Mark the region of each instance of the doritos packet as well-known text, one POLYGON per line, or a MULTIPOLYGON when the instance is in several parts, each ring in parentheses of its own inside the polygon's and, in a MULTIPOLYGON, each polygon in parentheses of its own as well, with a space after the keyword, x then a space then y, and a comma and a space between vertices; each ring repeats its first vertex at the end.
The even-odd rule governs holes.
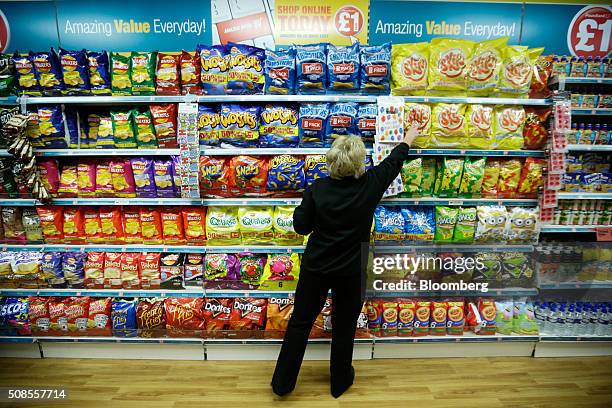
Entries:
POLYGON ((110 55, 111 84, 112 94, 115 96, 128 96, 132 94, 132 77, 131 73, 132 69, 131 65, 132 59, 128 56, 113 52, 110 55))
POLYGON ((226 92, 229 94, 262 94, 265 80, 263 67, 265 58, 265 50, 260 48, 244 44, 232 43, 227 43, 227 51, 229 55, 229 60, 226 92))
POLYGON ((228 73, 230 61, 230 57, 228 53, 226 45, 218 45, 208 46, 198 45, 196 52, 199 55, 201 68, 200 79, 203 93, 206 95, 221 95, 225 94, 228 81, 228 73))
POLYGON ((149 108, 154 126, 158 144, 160 148, 176 148, 178 147, 176 135, 177 135, 177 125, 176 104, 170 103, 171 104, 154 105, 150 105, 149 108))
POLYGON ((237 104, 222 104, 220 112, 220 140, 221 144, 244 147, 257 145, 259 138, 259 120, 260 106, 253 106, 237 104))
POLYGON ((157 52, 132 52, 130 57, 131 61, 131 69, 132 95, 155 95, 155 76, 157 56, 157 52))
POLYGON ((266 104, 263 108, 260 114, 259 143, 259 147, 297 147, 299 143, 298 114, 297 106, 293 105, 273 104, 266 104))
POLYGON ((329 91, 342 92, 358 91, 359 87, 360 57, 359 59, 359 43, 357 42, 349 46, 337 46, 330 43, 327 47, 327 61, 328 81, 327 88, 329 91))
POLYGON ((332 104, 329 113, 326 124, 325 145, 329 147, 338 136, 344 136, 357 135, 357 122, 358 104, 354 102, 337 102, 339 103, 332 104))
POLYGON ((198 128, 200 145, 209 146, 215 146, 219 144, 220 122, 220 115, 216 107, 217 106, 210 106, 202 104, 199 104, 198 109, 198 128))
POLYGON ((271 94, 290 95, 295 93, 296 71, 295 58, 296 52, 295 47, 291 46, 286 50, 265 50, 265 94, 271 94))
POLYGON ((392 93, 396 95, 420 95, 424 94, 428 84, 429 60, 429 44, 425 42, 420 43, 408 44, 393 44, 391 51, 391 81, 392 93))
POLYGON ((298 94, 324 94, 327 87, 327 43, 318 44, 300 45, 296 46, 296 88, 298 94))
POLYGON ((57 95, 64 90, 63 76, 58 56, 55 50, 51 48, 50 52, 31 52, 32 61, 38 74, 38 78, 41 90, 44 95, 50 96, 57 95))
POLYGON ((22 55, 15 53, 13 59, 15 66, 15 71, 20 95, 21 94, 32 96, 40 96, 41 94, 39 79, 30 54, 22 55))
POLYGON ((360 90, 364 93, 388 94, 390 88, 391 66, 391 43, 385 43, 379 46, 360 46, 360 90))
POLYGON ((111 95, 111 84, 109 66, 109 60, 108 53, 105 51, 98 52, 88 51, 87 54, 89 83, 91 88, 91 93, 95 95, 111 95))
POLYGON ((158 53, 157 58, 156 81, 156 88, 155 93, 158 95, 180 95, 180 82, 179 73, 180 55, 165 53, 158 53))
POLYGON ((63 80, 66 87, 66 93, 70 95, 89 94, 89 79, 87 73, 88 66, 87 65, 86 50, 74 51, 70 51, 60 48, 59 54, 63 75, 63 80))
POLYGON ((325 143, 326 120, 329 114, 329 103, 306 103, 300 105, 299 116, 299 134, 300 142, 303 147, 323 147, 325 143))

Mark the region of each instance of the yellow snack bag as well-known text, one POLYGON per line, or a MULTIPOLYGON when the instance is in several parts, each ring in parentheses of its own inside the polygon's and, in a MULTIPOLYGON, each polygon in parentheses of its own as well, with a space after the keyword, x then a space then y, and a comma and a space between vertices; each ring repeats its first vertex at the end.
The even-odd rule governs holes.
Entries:
POLYGON ((207 243, 211 245, 240 245, 241 241, 241 236, 238 224, 238 209, 232 206, 218 207, 212 206, 207 208, 206 221, 206 229, 207 243))
POLYGON ((434 105, 432 112, 432 126, 431 131, 432 147, 457 148, 467 146, 468 142, 466 121, 465 118, 466 104, 459 104, 439 103, 434 105))
POLYGON ((293 228, 293 214, 296 207, 290 206, 276 206, 274 210, 273 224, 274 236, 274 243, 280 245, 301 245, 303 242, 303 237, 295 232, 293 228))
POLYGON ((296 252, 291 254, 269 254, 268 258, 262 277, 261 283, 259 289, 262 290, 295 290, 296 288, 300 270, 300 261, 299 256, 296 252))
POLYGON ((493 127, 494 133, 494 149, 505 150, 518 150, 522 149, 524 145, 523 130, 525 119, 525 112, 522 106, 496 106, 494 113, 494 123, 493 127))
POLYGON ((271 243, 273 238, 273 207, 255 206, 250 206, 248 207, 240 207, 238 210, 238 219, 240 232, 242 236, 242 240, 243 244, 264 244, 271 243))
POLYGON ((505 37, 481 42, 476 45, 474 52, 468 63, 467 78, 467 89, 469 95, 485 96, 493 94, 499 81, 499 75, 502 64, 503 56, 503 51, 509 38, 505 37))
POLYGON ((425 42, 420 43, 406 44, 393 44, 391 55, 391 83, 392 93, 396 95, 422 95, 426 92, 428 76, 429 44, 425 42))
POLYGON ((414 147, 421 148, 426 148, 430 146, 431 142, 431 108, 429 105, 421 103, 405 103, 404 128, 407 132, 413 122, 418 125, 418 135, 413 143, 414 147))
POLYGON ((492 120, 493 116, 493 109, 491 105, 470 104, 467 108, 466 116, 469 141, 469 148, 480 149, 492 149, 494 145, 492 120))
POLYGON ((467 82, 466 82, 468 63, 472 55, 474 49, 475 43, 469 40, 440 38, 433 38, 430 44, 429 75, 429 90, 438 91, 454 91, 459 93, 467 91, 467 82))
POLYGON ((544 48, 529 49, 525 46, 514 45, 516 46, 505 46, 503 55, 504 55, 499 84, 498 85, 498 92, 500 97, 527 97, 533 74, 534 65, 539 55, 543 52, 544 48))

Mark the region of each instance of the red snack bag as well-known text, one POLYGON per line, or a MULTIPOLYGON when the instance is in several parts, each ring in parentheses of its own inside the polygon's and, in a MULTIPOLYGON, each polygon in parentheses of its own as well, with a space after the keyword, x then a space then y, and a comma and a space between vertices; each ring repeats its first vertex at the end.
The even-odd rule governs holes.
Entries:
POLYGON ((496 306, 494 300, 490 299, 479 299, 478 308, 481 317, 484 323, 484 325, 478 334, 487 335, 494 335, 496 332, 496 306))
POLYGON ((63 239, 63 208, 58 206, 47 206, 43 207, 36 207, 36 210, 40 219, 41 227, 46 243, 60 243, 63 239))
POLYGON ((546 124, 551 113, 550 108, 542 108, 525 106, 525 123, 523 129, 524 147, 527 149, 538 150, 543 148, 547 141, 549 135, 546 124))
POLYGON ((201 196, 204 197, 230 197, 230 192, 229 178, 230 176, 230 168, 228 164, 228 159, 222 156, 200 156, 199 163, 199 169, 201 196))
POLYGON ((122 288, 121 279, 121 258, 122 254, 113 252, 105 252, 104 269, 104 282, 105 288, 122 288))
POLYGON ((176 137, 177 135, 177 104, 163 104, 161 105, 150 105, 150 109, 157 138, 158 144, 160 148, 177 148, 178 146, 176 137))
POLYGON ((198 55, 193 55, 183 49, 180 58, 181 95, 189 94, 202 95, 202 89, 200 83, 200 59, 198 55))
POLYGON ((120 273, 122 284, 123 289, 139 289, 140 287, 139 255, 140 254, 134 253, 123 253, 121 257, 120 273))
POLYGON ((159 210, 152 208, 146 208, 142 207, 140 210, 140 219, 143 243, 148 244, 163 244, 161 218, 159 210))
POLYGON ((233 304, 230 319, 230 330, 245 331, 259 330, 263 329, 266 315, 267 303, 266 299, 256 298, 235 298, 233 304))
POLYGON ((73 164, 67 164, 63 166, 60 177, 60 183, 58 191, 60 197, 71 198, 77 197, 78 189, 78 185, 77 166, 73 164))
POLYGON ((141 281, 141 285, 142 289, 159 289, 161 284, 160 271, 160 263, 161 253, 141 253, 139 259, 141 281))
POLYGON ((498 184, 498 198, 514 198, 516 195, 521 174, 522 164, 521 160, 515 159, 512 159, 501 162, 498 184))
POLYGON ((96 197, 113 197, 115 193, 114 191, 110 166, 110 162, 106 161, 97 164, 96 169, 96 178, 95 191, 96 197))
POLYGON ((268 171, 268 162, 266 158, 262 158, 251 156, 242 155, 233 157, 230 162, 230 176, 229 181, 231 194, 236 196, 247 195, 262 195, 267 192, 266 188, 268 171))
POLYGON ((542 99, 550 97, 552 93, 548 86, 548 81, 552 73, 552 56, 539 56, 533 65, 533 74, 529 92, 529 98, 542 99))
POLYGON ((177 208, 164 208, 161 210, 162 230, 164 244, 180 244, 185 242, 185 236, 182 219, 181 211, 177 208))
POLYGON ((85 226, 83 212, 81 207, 65 207, 63 213, 63 227, 64 243, 81 243, 85 238, 85 226))
POLYGON ((267 338, 283 338, 285 332, 294 307, 294 298, 278 298, 272 297, 268 299, 266 315, 265 336, 267 338))
POLYGON ((398 332, 398 336, 403 337, 410 337, 413 333, 416 304, 413 300, 409 299, 398 299, 398 321, 397 326, 398 332))
POLYGON ((430 329, 430 335, 446 335, 447 313, 448 306, 446 302, 433 301, 431 304, 430 329))
POLYGON ((48 336, 50 328, 49 303, 50 298, 31 296, 28 300, 28 317, 33 336, 48 336))
POLYGON ((179 78, 179 71, 180 55, 164 53, 158 53, 157 59, 156 82, 156 95, 180 95, 179 78))
POLYGON ((59 170, 58 163, 56 159, 48 158, 37 158, 37 164, 41 178, 41 181, 43 185, 47 190, 50 193, 51 197, 56 197, 58 193, 60 182, 60 175, 59 170))
POLYGON ((464 307, 465 305, 463 301, 448 301, 447 322, 447 333, 450 335, 463 335, 465 323, 465 314, 464 307))
POLYGON ((66 317, 65 313, 66 301, 67 299, 57 297, 59 298, 51 298, 48 305, 49 311, 49 336, 57 336, 66 335, 68 331, 68 326, 66 317))
POLYGON ((102 226, 99 212, 98 208, 94 207, 83 207, 84 232, 85 236, 84 237, 85 241, 90 242, 100 242, 102 235, 102 226))
POLYGON ((87 334, 90 336, 111 336, 111 314, 112 300, 109 296, 105 298, 94 298, 90 300, 87 324, 87 334))
POLYGON ((84 270, 85 278, 84 283, 86 288, 104 288, 104 262, 105 256, 103 252, 89 252, 87 255, 87 259, 84 266, 84 270))
POLYGON ((125 236, 125 243, 142 243, 142 234, 140 220, 140 212, 138 207, 123 207, 123 229, 125 236))
POLYGON ((328 297, 325 302, 323 307, 321 311, 317 317, 310 332, 309 337, 314 338, 328 338, 331 336, 332 324, 331 316, 332 312, 332 299, 328 297))
POLYGON ((383 301, 382 304, 382 318, 381 333, 383 337, 397 336, 398 312, 398 303, 395 301, 383 301))
POLYGON ((166 326, 167 334, 172 337, 203 337, 206 326, 205 314, 203 308, 204 302, 204 298, 165 298, 166 326))
POLYGON ((64 312, 66 317, 68 329, 70 335, 78 336, 87 335, 87 326, 89 311, 89 306, 90 298, 86 296, 84 297, 70 297, 66 303, 64 312))
POLYGON ((112 178, 112 183, 115 194, 117 197, 136 198, 136 189, 131 164, 129 160, 119 160, 117 161, 112 161, 110 165, 110 170, 112 178))
POLYGON ((101 225, 101 231, 100 236, 101 240, 107 243, 122 243, 125 239, 123 232, 122 216, 120 207, 114 206, 104 206, 100 208, 99 214, 101 225))
POLYGON ((378 337, 380 336, 382 321, 382 301, 379 299, 372 299, 367 301, 368 326, 369 330, 374 336, 378 337))
POLYGON ((543 159, 529 157, 526 160, 521 172, 520 180, 518 186, 518 197, 523 198, 537 198, 538 189, 544 184, 543 177, 543 172, 547 162, 543 159))
POLYGON ((89 161, 87 162, 82 162, 77 165, 78 193, 78 197, 94 197, 96 194, 96 166, 94 162, 89 161))
POLYGON ((215 332, 223 331, 228 329, 231 312, 232 303, 232 299, 218 298, 206 298, 204 304, 204 316, 206 320, 206 325, 207 337, 220 337, 224 334, 215 332))
POLYGON ((139 337, 149 338, 158 337, 162 337, 166 332, 166 316, 164 300, 158 299, 141 299, 137 305, 136 314, 136 318, 139 331, 139 337))
POLYGON ((182 221, 185 232, 185 237, 187 245, 204 245, 206 241, 206 213, 205 207, 187 207, 182 210, 182 221))
POLYGON ((425 336, 429 334, 429 330, 431 310, 431 301, 417 301, 416 304, 415 317, 413 331, 413 336, 425 336))

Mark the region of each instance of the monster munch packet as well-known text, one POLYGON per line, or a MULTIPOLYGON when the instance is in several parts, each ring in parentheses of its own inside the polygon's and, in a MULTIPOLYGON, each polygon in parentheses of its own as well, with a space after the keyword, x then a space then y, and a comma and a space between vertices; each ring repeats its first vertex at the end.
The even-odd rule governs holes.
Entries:
POLYGON ((229 55, 229 63, 227 81, 227 94, 262 94, 265 80, 263 69, 265 54, 265 50, 263 49, 244 44, 229 43, 227 45, 229 55))
POLYGON ((421 95, 425 93, 428 81, 429 44, 425 42, 420 43, 408 44, 393 44, 391 52, 391 87, 393 95, 421 95))

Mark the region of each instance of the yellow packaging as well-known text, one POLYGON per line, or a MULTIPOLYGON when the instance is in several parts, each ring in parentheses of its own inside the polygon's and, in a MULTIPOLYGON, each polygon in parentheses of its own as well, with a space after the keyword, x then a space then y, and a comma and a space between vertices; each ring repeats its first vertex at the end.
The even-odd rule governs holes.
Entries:
POLYGON ((247 207, 240 207, 238 210, 238 222, 243 244, 268 244, 272 242, 273 238, 273 207, 255 206, 251 206, 247 207))
POLYGON ((504 56, 498 88, 498 94, 502 97, 527 97, 531 82, 535 63, 540 54, 543 52, 544 48, 528 49, 528 46, 505 46, 503 54, 504 56))
POLYGON ((425 42, 420 43, 406 44, 393 44, 391 55, 391 83, 392 93, 396 95, 423 95, 426 91, 428 80, 429 44, 425 42))
POLYGON ((459 39, 436 38, 431 40, 430 47, 429 72, 429 85, 428 89, 434 91, 450 91, 458 93, 464 93, 467 89, 467 82, 466 82, 468 63, 472 55, 475 45, 473 41, 459 39))
POLYGON ((301 245, 303 242, 303 237, 295 232, 293 228, 293 214, 296 207, 290 206, 276 206, 274 210, 273 221, 274 243, 278 245, 301 245))
POLYGON ((299 256, 296 252, 291 254, 269 254, 267 262, 262 276, 262 280, 259 289, 262 290, 295 290, 296 288, 300 270, 300 261, 299 256))
POLYGON ((468 145, 469 148, 478 149, 492 149, 494 145, 493 134, 493 107, 489 105, 470 104, 467 108, 466 116, 469 140, 468 145))
POLYGON ((525 119, 525 112, 522 106, 500 106, 495 106, 493 127, 494 135, 494 149, 505 150, 518 150, 522 149, 524 145, 523 130, 525 119))
POLYGON ((212 206, 208 208, 206 216, 206 227, 207 243, 211 245, 241 245, 241 236, 238 224, 238 209, 233 206, 218 207, 212 206))
POLYGON ((476 46, 474 52, 468 63, 467 78, 467 89, 469 95, 482 96, 487 96, 493 94, 497 88, 503 57, 503 51, 507 43, 508 37, 479 42, 476 46))
POLYGON ((432 141, 432 147, 455 148, 465 147, 468 143, 467 129, 465 117, 466 104, 459 104, 439 103, 434 105, 432 112, 431 137, 432 141))
POLYGON ((405 103, 404 128, 407 132, 413 122, 418 124, 418 135, 414 141, 412 146, 419 148, 428 148, 431 143, 431 108, 429 105, 420 103, 405 103))

